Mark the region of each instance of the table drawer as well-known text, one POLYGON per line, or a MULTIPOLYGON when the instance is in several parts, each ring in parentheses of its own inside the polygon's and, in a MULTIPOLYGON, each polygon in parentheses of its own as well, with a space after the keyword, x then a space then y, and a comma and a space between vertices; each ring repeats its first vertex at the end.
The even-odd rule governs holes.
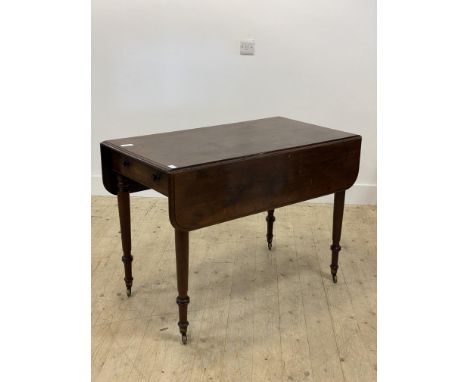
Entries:
POLYGON ((134 192, 149 189, 153 189, 167 196, 168 194, 168 173, 145 162, 120 152, 116 151, 109 147, 101 145, 101 151, 103 178, 104 184, 110 193, 117 194, 117 187, 116 174, 122 175, 129 179, 130 183, 130 192, 134 192))

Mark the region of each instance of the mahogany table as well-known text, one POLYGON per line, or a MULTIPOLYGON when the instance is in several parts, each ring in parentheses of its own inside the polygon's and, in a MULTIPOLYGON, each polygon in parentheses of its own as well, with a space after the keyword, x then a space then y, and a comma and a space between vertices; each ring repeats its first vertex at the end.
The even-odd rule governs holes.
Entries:
POLYGON ((359 171, 361 136, 280 117, 276 117, 244 122, 106 141, 101 143, 101 154, 103 181, 105 188, 111 193, 117 195, 120 220, 126 288, 130 297, 133 280, 132 267, 129 193, 152 188, 168 197, 170 221, 175 230, 175 239, 179 318, 178 324, 183 344, 187 343, 187 308, 190 301, 188 294, 189 252, 189 231, 198 229, 249 215, 267 211, 267 245, 271 250, 273 235, 274 209, 287 205, 334 193, 331 271, 333 282, 337 282, 338 259, 345 194, 345 190, 351 187, 355 181, 359 171))

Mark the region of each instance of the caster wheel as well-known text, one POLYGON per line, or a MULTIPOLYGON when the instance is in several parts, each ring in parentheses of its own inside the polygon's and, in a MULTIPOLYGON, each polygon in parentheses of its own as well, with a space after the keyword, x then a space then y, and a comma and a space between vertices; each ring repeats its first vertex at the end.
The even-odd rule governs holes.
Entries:
POLYGON ((187 343, 187 334, 183 333, 182 334, 182 344, 186 345, 187 343))
POLYGON ((131 295, 131 288, 127 288, 126 295, 127 293, 127 297, 130 297, 131 295))
POLYGON ((337 282, 337 275, 336 274, 332 274, 332 278, 334 283, 336 284, 337 282))
POLYGON ((271 250, 272 248, 272 243, 268 243, 268 249, 271 250))

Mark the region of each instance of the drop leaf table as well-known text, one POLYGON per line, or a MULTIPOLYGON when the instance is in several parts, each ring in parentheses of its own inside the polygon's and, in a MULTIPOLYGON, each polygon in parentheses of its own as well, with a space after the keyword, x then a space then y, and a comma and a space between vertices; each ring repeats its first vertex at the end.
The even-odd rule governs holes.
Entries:
POLYGON ((262 212, 267 212, 267 245, 271 250, 273 235, 274 209, 295 203, 334 193, 331 272, 333 282, 337 282, 338 259, 344 206, 345 192, 355 181, 359 171, 361 136, 280 117, 274 117, 250 121, 105 141, 101 143, 101 155, 103 182, 106 189, 117 197, 120 221, 126 289, 130 297, 133 280, 132 266, 129 194, 147 189, 153 189, 168 197, 169 219, 175 230, 176 267, 178 295, 176 299, 179 309, 179 327, 183 343, 187 344, 187 310, 190 299, 188 295, 189 253, 189 232, 197 229, 262 212))

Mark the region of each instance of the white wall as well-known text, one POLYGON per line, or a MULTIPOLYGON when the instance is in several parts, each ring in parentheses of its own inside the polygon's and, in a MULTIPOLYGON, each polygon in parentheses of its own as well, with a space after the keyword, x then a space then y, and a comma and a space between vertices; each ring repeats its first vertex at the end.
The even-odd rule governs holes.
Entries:
POLYGON ((99 142, 106 139, 197 127, 279 115, 324 126, 361 134, 363 141, 360 173, 355 186, 349 191, 347 201, 354 203, 375 203, 376 197, 376 5, 374 0, 191 0, 92 0, 92 158, 93 194, 105 193, 100 177, 99 142), (256 40, 256 55, 240 56, 239 41, 247 36, 256 40))

